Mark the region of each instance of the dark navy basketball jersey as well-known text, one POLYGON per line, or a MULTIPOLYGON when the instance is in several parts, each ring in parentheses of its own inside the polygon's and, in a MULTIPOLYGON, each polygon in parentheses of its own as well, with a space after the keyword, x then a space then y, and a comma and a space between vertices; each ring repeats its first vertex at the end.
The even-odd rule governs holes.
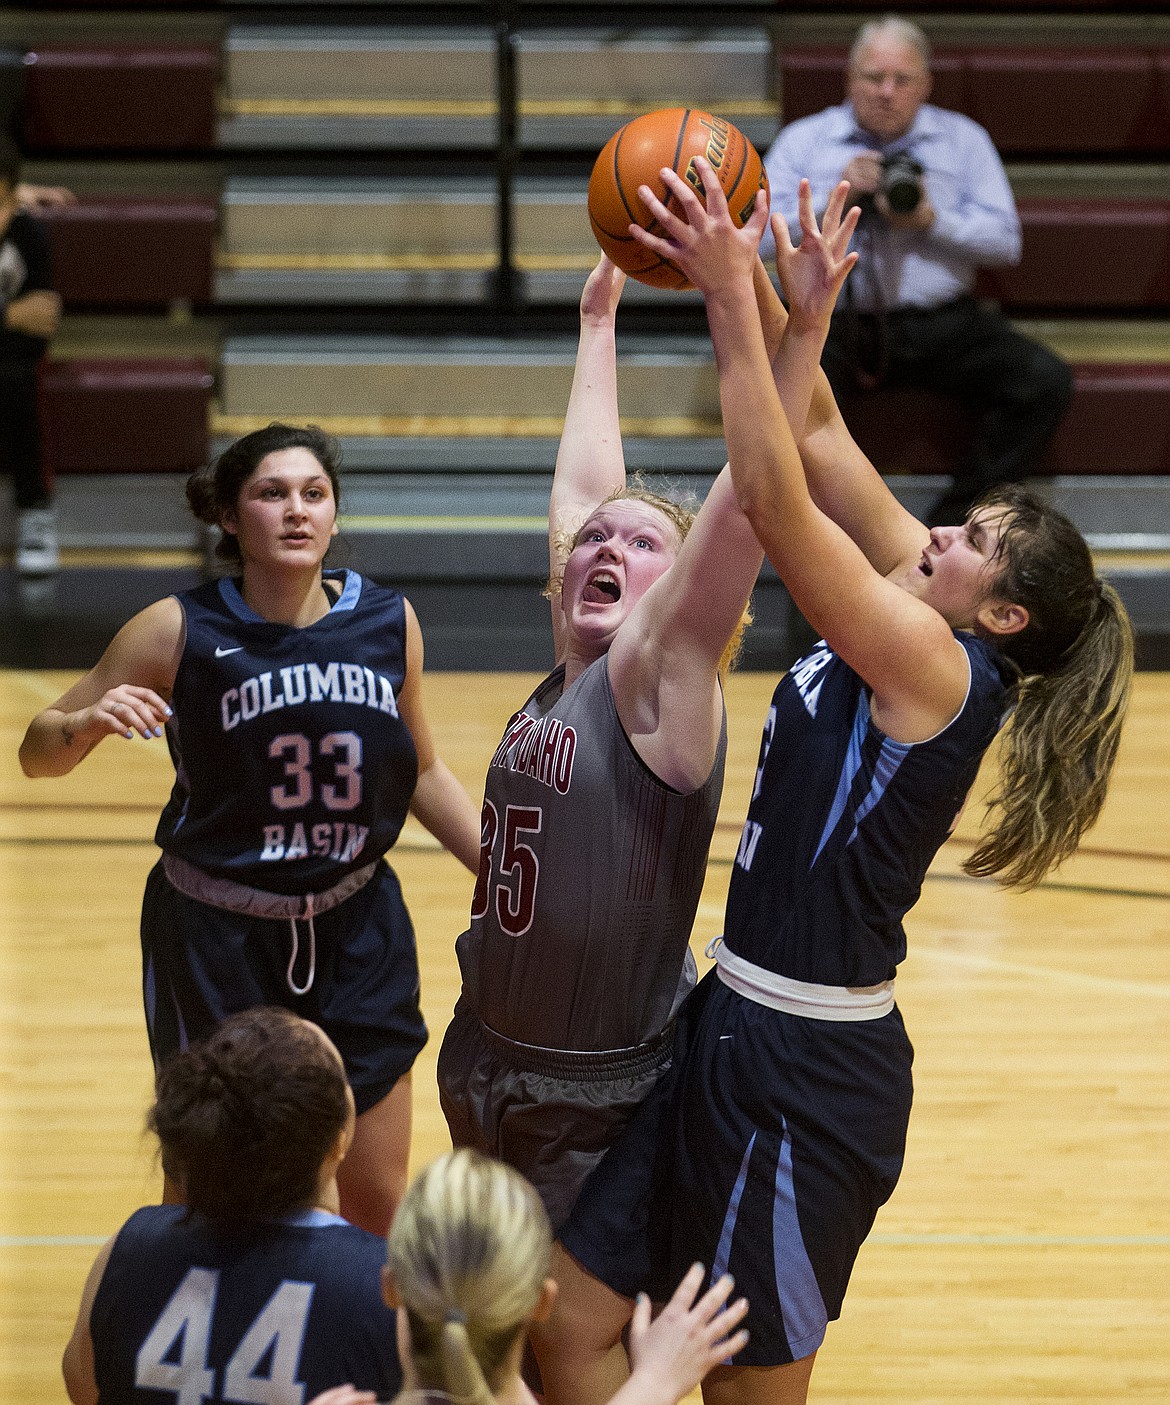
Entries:
POLYGON ((187 634, 171 702, 174 714, 166 730, 177 772, 175 785, 156 832, 158 846, 216 876, 281 894, 317 893, 382 856, 398 838, 417 779, 417 752, 396 705, 406 672, 405 604, 401 594, 344 571, 341 593, 326 616, 304 629, 267 621, 247 607, 234 581, 226 579, 180 594, 187 634))
POLYGON ((303 1405, 325 1389, 348 1382, 391 1399, 402 1383, 395 1348, 394 1314, 381 1301, 380 1271, 386 1257, 384 1240, 319 1209, 229 1232, 181 1206, 161 1205, 138 1210, 118 1233, 94 1300, 90 1317, 99 1405, 200 1405, 200 1401, 303 1405))
POLYGON ((752 798, 734 865, 727 906, 725 940, 735 955, 792 979, 836 986, 872 985, 890 979, 905 953, 904 914, 917 900, 929 863, 952 829, 977 774, 981 758, 1000 727, 1008 701, 1011 669, 992 647, 968 633, 956 633, 971 665, 971 683, 961 714, 932 740, 911 744, 894 742, 877 729, 870 716, 868 686, 823 643, 794 665, 778 684, 765 726, 752 798))

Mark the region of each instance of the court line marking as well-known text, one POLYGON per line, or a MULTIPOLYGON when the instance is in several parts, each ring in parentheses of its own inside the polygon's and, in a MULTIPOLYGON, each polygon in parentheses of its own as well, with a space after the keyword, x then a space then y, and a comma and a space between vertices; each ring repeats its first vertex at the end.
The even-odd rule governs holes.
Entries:
MULTIPOLYGON (((1157 1248, 1170 1247, 1170 1234, 1067 1235, 927 1232, 904 1233, 894 1232, 875 1232, 868 1237, 866 1243, 890 1246, 942 1246, 951 1245, 977 1247, 1152 1247, 1157 1248)), ((37 1247, 97 1247, 105 1244, 111 1235, 0 1235, 0 1248, 37 1247)))

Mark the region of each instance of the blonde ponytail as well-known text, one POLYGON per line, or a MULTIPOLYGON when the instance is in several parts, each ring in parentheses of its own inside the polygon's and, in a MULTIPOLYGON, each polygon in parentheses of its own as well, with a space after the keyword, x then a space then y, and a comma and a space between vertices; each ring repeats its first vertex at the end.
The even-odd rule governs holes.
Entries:
POLYGON ((388 1264, 407 1315, 415 1374, 422 1389, 444 1391, 462 1405, 491 1405, 511 1353, 537 1304, 551 1261, 551 1232, 544 1208, 532 1187, 513 1170, 474 1151, 461 1148, 440 1158, 415 1179, 400 1206, 388 1238, 388 1264))

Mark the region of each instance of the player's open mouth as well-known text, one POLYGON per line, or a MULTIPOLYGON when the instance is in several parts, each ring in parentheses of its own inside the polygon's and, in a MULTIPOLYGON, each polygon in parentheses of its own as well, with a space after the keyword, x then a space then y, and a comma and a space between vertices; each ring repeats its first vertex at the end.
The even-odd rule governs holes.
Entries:
POLYGON ((920 566, 921 571, 924 575, 930 577, 933 573, 933 565, 924 553, 920 566))
POLYGON ((585 602, 603 604, 616 603, 621 597, 621 589, 616 579, 607 572, 599 572, 586 583, 582 593, 582 598, 585 602))

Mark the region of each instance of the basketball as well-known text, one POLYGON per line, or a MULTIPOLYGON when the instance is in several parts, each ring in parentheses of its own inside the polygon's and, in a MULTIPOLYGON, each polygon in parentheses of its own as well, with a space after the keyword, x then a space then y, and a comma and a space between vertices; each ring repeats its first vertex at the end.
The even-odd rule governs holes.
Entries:
POLYGON ((631 222, 658 233, 657 223, 637 198, 638 186, 647 185, 669 209, 674 196, 669 197, 659 171, 670 167, 702 196, 703 190, 693 159, 700 154, 710 163, 724 190, 733 219, 741 227, 750 218, 758 190, 768 188, 766 173, 757 151, 734 125, 705 111, 671 107, 639 116, 622 127, 605 145, 594 164, 588 188, 588 208, 593 232, 604 253, 620 268, 635 279, 658 288, 687 289, 692 284, 677 266, 641 245, 628 233, 631 222))

